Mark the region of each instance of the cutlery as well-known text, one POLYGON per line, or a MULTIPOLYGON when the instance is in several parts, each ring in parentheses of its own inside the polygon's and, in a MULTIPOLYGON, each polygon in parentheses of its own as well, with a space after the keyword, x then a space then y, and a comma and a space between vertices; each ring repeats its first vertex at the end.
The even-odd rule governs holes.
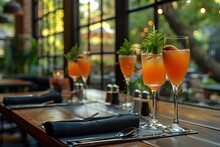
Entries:
POLYGON ((26 104, 12 105, 8 105, 7 108, 10 109, 15 109, 30 108, 36 108, 45 107, 60 106, 65 106, 69 104, 67 103, 58 103, 44 102, 46 103, 34 104, 26 104))
POLYGON ((78 144, 82 145, 83 144, 94 143, 98 142, 102 141, 100 142, 106 141, 104 142, 109 141, 113 141, 120 140, 124 139, 129 136, 132 137, 136 136, 134 134, 137 130, 137 128, 135 127, 130 127, 125 129, 124 129, 121 131, 117 133, 113 136, 107 137, 94 137, 86 138, 78 139, 68 140, 67 143, 78 144))

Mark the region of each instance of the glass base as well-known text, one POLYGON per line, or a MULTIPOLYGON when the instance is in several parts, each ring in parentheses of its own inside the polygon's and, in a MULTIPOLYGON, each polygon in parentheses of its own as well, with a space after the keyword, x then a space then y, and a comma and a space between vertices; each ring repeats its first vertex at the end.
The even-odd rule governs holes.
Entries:
POLYGON ((163 125, 156 119, 151 119, 148 123, 142 126, 141 125, 141 129, 150 129, 154 130, 163 129, 167 127, 163 125))
POLYGON ((179 123, 174 123, 170 126, 166 127, 163 131, 163 132, 170 133, 177 133, 186 132, 190 132, 190 130, 185 128, 181 127, 179 123))

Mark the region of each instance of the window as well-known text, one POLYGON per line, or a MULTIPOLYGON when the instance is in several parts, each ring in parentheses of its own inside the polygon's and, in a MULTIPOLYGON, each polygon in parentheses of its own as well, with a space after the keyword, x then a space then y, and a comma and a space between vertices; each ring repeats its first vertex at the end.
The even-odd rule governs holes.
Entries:
POLYGON ((80 46, 82 50, 87 50, 91 52, 93 65, 92 70, 90 76, 90 85, 95 88, 101 89, 109 83, 115 82, 115 76, 114 72, 115 68, 115 0, 88 0, 82 1, 80 0, 79 6, 80 16, 79 28, 80 36, 80 46))
POLYGON ((63 69, 63 56, 62 56, 64 52, 63 35, 64 28, 63 19, 64 12, 63 11, 63 1, 61 0, 38 0, 37 6, 38 8, 37 17, 34 21, 35 26, 37 26, 37 34, 35 34, 38 41, 38 46, 39 66, 40 70, 43 75, 51 75, 52 71, 56 69, 63 69))

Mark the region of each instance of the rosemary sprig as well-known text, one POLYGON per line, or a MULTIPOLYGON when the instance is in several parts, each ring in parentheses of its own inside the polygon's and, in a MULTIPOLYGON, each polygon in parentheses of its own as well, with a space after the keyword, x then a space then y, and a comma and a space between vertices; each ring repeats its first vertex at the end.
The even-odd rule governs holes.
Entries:
POLYGON ((164 45, 164 36, 160 33, 159 32, 159 31, 155 29, 155 26, 153 26, 153 28, 151 32, 149 32, 149 34, 144 38, 140 44, 140 49, 141 47, 142 52, 146 52, 156 54, 158 54, 162 52, 162 49, 164 45))
POLYGON ((70 51, 66 54, 63 56, 67 59, 74 60, 77 60, 80 50, 80 49, 77 44, 76 45, 72 47, 70 51))

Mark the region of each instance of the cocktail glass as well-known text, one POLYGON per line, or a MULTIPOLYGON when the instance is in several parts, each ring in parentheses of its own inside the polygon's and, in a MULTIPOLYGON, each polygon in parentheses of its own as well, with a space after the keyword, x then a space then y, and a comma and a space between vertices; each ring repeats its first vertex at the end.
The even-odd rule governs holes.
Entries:
POLYGON ((158 88, 159 90, 160 86, 164 84, 166 79, 166 74, 163 62, 163 59, 162 54, 143 53, 141 55, 142 73, 143 79, 143 83, 151 89, 152 99, 152 109, 153 107, 152 114, 152 118, 143 126, 141 127, 144 129, 157 129, 164 128, 164 126, 158 121, 157 116, 157 97, 156 99, 158 88))
POLYGON ((132 105, 129 99, 130 95, 130 79, 131 77, 134 73, 136 61, 136 55, 119 55, 119 62, 120 68, 125 79, 126 84, 127 88, 127 92, 125 101, 122 105, 122 106, 127 107, 128 107, 128 108, 132 106, 132 105))
POLYGON ((172 37, 165 37, 165 45, 163 51, 163 58, 164 64, 167 74, 167 75, 172 86, 174 101, 174 114, 175 112, 174 120, 173 124, 167 128, 166 129, 165 131, 174 132, 182 132, 189 131, 186 129, 181 127, 179 123, 178 114, 178 103, 177 99, 178 97, 179 87, 184 79, 185 76, 187 72, 188 66, 190 61, 190 57, 189 40, 187 36, 176 36, 172 37))
POLYGON ((91 56, 90 52, 89 52, 86 51, 82 53, 78 58, 78 62, 79 70, 85 86, 84 95, 83 102, 87 102, 87 80, 91 71, 92 65, 91 56))
POLYGON ((76 88, 76 84, 77 80, 80 76, 79 66, 78 65, 78 61, 76 60, 70 60, 69 58, 68 63, 68 75, 72 78, 73 82, 73 89, 72 94, 75 95, 76 95, 76 91, 77 93, 76 88))

